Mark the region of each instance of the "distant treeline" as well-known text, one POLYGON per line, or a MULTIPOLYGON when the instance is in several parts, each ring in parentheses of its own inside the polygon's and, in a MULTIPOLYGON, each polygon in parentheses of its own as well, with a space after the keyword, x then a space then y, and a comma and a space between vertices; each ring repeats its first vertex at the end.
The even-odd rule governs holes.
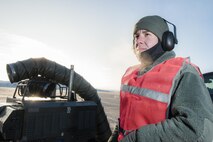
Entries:
POLYGON ((8 81, 1 81, 0 79, 0 87, 16 87, 17 85, 17 83, 11 83, 8 81))

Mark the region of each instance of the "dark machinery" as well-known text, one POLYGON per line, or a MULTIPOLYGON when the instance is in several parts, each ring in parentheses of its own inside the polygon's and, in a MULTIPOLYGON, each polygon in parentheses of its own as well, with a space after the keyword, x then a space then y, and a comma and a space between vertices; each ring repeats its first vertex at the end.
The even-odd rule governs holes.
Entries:
POLYGON ((203 74, 205 84, 210 94, 212 102, 213 102, 213 72, 208 72, 203 74))
POLYGON ((11 82, 18 82, 14 93, 12 97, 8 97, 6 103, 0 105, 0 141, 25 142, 78 142, 105 142, 111 134, 108 122, 99 98, 96 91, 92 86, 73 70, 73 66, 69 69, 56 63, 43 58, 31 59, 7 65, 8 76, 11 82), (80 101, 76 98, 82 98, 80 101), (77 97, 76 92, 79 96, 77 97))

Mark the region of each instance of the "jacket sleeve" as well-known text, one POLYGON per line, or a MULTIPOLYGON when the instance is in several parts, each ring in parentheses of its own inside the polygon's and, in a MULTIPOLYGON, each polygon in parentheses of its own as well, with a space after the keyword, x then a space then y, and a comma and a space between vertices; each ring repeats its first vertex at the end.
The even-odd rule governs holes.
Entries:
POLYGON ((176 90, 171 101, 170 108, 169 118, 157 124, 153 124, 142 127, 135 131, 127 135, 121 142, 172 142, 170 141, 179 142, 190 142, 194 141, 203 142, 213 142, 213 107, 209 93, 205 85, 203 80, 193 68, 190 64, 185 70, 182 70, 179 82, 177 83, 176 90))

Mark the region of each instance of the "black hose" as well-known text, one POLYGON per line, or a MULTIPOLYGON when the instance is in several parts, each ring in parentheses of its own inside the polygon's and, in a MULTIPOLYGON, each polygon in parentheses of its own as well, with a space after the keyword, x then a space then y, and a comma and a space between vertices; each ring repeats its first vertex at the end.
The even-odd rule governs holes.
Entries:
MULTIPOLYGON (((25 60, 16 62, 16 63, 7 64, 6 67, 9 79, 11 83, 20 81, 21 80, 33 78, 38 76, 39 75, 46 78, 67 86, 69 85, 70 71, 70 69, 66 68, 66 67, 44 58, 32 58, 25 60)), ((95 88, 81 76, 77 73, 75 71, 74 75, 73 86, 73 91, 75 91, 81 97, 85 100, 92 101, 94 101, 97 105, 97 131, 96 140, 99 142, 107 142, 112 133, 108 123, 106 115, 100 99, 95 88)))

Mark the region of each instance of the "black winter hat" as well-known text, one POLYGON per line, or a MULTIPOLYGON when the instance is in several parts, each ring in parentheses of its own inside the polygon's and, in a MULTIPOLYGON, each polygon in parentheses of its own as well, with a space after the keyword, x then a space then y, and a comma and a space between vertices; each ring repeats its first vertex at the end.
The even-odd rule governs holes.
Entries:
POLYGON ((162 37, 164 32, 169 31, 169 28, 166 22, 162 17, 155 15, 151 16, 148 16, 144 17, 137 22, 134 29, 134 33, 132 34, 134 34, 139 30, 143 30, 141 29, 147 30, 151 32, 157 36, 160 40, 161 41, 162 41, 162 37))

